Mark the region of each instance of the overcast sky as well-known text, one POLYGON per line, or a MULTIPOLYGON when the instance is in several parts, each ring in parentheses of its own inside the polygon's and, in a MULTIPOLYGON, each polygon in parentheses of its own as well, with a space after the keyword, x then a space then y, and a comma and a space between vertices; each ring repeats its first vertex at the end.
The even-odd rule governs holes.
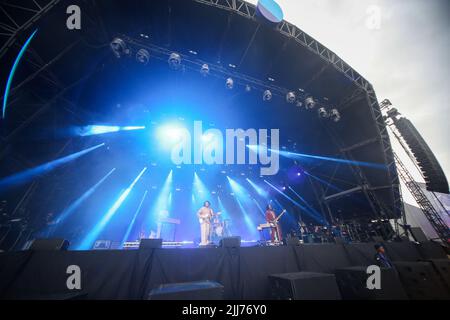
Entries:
MULTIPOLYGON (((373 84, 379 100, 389 98, 399 111, 413 122, 433 150, 448 177, 450 177, 450 156, 449 152, 450 126, 449 84, 450 76, 450 0, 277 0, 284 12, 286 20, 294 24, 336 53, 373 84), (377 15, 378 11, 380 18, 378 22, 377 15)), ((258 0, 248 0, 255 5, 258 0)))

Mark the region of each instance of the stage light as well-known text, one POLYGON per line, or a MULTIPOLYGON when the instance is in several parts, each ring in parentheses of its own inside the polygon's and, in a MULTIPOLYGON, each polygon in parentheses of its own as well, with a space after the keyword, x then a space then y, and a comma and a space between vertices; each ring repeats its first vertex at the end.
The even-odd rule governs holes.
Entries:
POLYGON ((79 249, 83 250, 90 249, 92 245, 97 238, 112 218, 125 201, 133 189, 136 184, 147 170, 147 167, 145 167, 134 180, 127 189, 123 190, 118 198, 92 230, 86 237, 80 245, 79 249))
POLYGON ((57 223, 61 223, 62 222, 70 216, 75 210, 79 208, 81 204, 91 196, 100 186, 116 169, 114 168, 105 176, 93 186, 82 195, 79 197, 60 214, 59 214, 57 219, 57 223))
POLYGON ((383 170, 387 170, 386 165, 382 164, 368 162, 358 161, 353 161, 345 159, 336 158, 320 156, 312 155, 297 153, 292 152, 269 149, 270 153, 277 153, 282 156, 291 159, 297 159, 308 158, 317 160, 330 161, 338 163, 348 164, 352 165, 368 167, 383 170))
POLYGON ((171 69, 176 70, 178 70, 181 66, 181 62, 182 60, 180 54, 174 52, 170 54, 168 61, 168 63, 171 69))
POLYGON ((305 99, 304 104, 306 109, 313 109, 316 105, 316 103, 313 97, 312 96, 309 96, 305 99))
POLYGON ((330 117, 333 122, 339 122, 341 120, 341 116, 338 110, 336 109, 332 109, 330 112, 330 117))
POLYGON ((232 89, 234 88, 234 80, 232 78, 228 78, 226 81, 226 87, 231 90, 232 89))
POLYGON ((147 189, 144 193, 144 194, 136 211, 131 222, 128 227, 126 232, 122 240, 121 246, 123 246, 123 242, 124 243, 129 240, 130 239, 128 239, 130 235, 134 225, 137 217, 141 211, 142 206, 148 193, 147 189))
POLYGON ((257 185, 251 180, 248 177, 246 180, 261 197, 266 198, 268 197, 268 193, 262 188, 257 185))
POLYGON ((327 108, 322 107, 318 109, 318 114, 320 118, 328 118, 330 115, 326 109, 327 108))
POLYGON ((117 58, 121 58, 122 57, 130 54, 130 50, 127 46, 125 42, 125 41, 120 38, 115 38, 110 44, 110 46, 114 54, 117 58))
POLYGON ((269 90, 265 90, 263 94, 263 101, 268 101, 272 100, 272 98, 273 96, 271 91, 269 90))
POLYGON ((209 65, 207 64, 203 64, 200 70, 201 75, 205 77, 209 75, 210 71, 209 65))
POLYGON ((90 125, 88 126, 76 128, 74 130, 77 136, 87 136, 98 135, 117 132, 122 131, 126 131, 143 130, 147 127, 143 126, 116 126, 96 125, 90 125))
POLYGON ((186 129, 184 128, 173 125, 167 125, 160 127, 158 130, 158 138, 160 139, 162 143, 167 144, 167 142, 174 143, 178 142, 187 136, 188 133, 186 129))
POLYGON ((145 49, 140 49, 136 54, 136 60, 140 63, 144 65, 147 65, 150 59, 150 55, 148 51, 145 49))
POLYGON ((5 189, 21 184, 31 181, 34 177, 41 176, 53 170, 62 165, 79 158, 84 155, 106 145, 103 143, 98 145, 75 153, 41 165, 31 169, 26 170, 20 173, 15 174, 4 178, 0 180, 0 190, 5 189))
POLYGON ((288 92, 286 95, 286 99, 287 103, 293 104, 296 100, 296 96, 294 92, 288 92))
POLYGON ((296 102, 296 107, 300 107, 299 108, 303 107, 303 102, 299 101, 296 102))
POLYGON ((251 92, 252 90, 251 86, 250 85, 246 85, 245 87, 245 91, 247 92, 251 92))

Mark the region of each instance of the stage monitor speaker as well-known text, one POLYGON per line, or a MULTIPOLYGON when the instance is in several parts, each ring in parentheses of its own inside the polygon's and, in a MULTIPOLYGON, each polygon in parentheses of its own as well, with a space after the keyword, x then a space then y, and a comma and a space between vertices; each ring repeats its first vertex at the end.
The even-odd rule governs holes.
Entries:
POLYGON ((140 240, 139 249, 155 249, 162 248, 162 239, 142 239, 140 240))
POLYGON ((241 246, 241 238, 240 236, 236 236, 234 237, 230 237, 224 238, 220 240, 219 245, 220 247, 229 248, 237 248, 241 246))
POLYGON ((450 299, 450 295, 442 281, 430 262, 393 262, 397 270, 404 288, 410 299, 415 300, 443 300, 450 299))
POLYGON ((269 278, 273 299, 280 300, 340 300, 341 297, 334 274, 330 274, 307 272, 299 272, 297 273, 276 274, 268 276, 269 278))
POLYGON ((409 298, 403 288, 395 269, 381 269, 381 289, 375 289, 371 290, 367 288, 367 280, 369 276, 367 273, 367 266, 357 266, 355 267, 351 267, 339 269, 335 271, 336 280, 341 294, 344 300, 406 300, 409 298))
POLYGON ((395 125, 408 145, 414 155, 423 174, 426 184, 426 189, 429 191, 449 194, 449 187, 447 179, 441 166, 430 148, 421 135, 412 123, 411 121, 406 118, 401 118, 394 121, 395 125))
POLYGON ((423 231, 420 227, 412 227, 410 230, 412 234, 412 235, 415 240, 416 241, 420 243, 428 242, 428 239, 423 231))
POLYGON ((38 239, 34 240, 29 249, 29 250, 36 251, 62 251, 67 250, 70 244, 68 240, 62 239, 38 239))
POLYGON ((201 281, 199 282, 180 283, 172 284, 164 284, 153 290, 149 293, 148 298, 150 300, 224 300, 224 287, 220 284, 216 282, 210 281, 201 281))

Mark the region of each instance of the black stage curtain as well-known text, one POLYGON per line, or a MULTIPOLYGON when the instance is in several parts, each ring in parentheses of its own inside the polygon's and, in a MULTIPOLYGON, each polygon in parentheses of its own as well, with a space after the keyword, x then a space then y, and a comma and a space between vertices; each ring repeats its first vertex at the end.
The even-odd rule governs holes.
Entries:
MULTIPOLYGON (((78 265, 81 270, 81 293, 87 299, 145 299, 150 290, 162 284, 208 280, 217 281, 225 286, 225 299, 270 299, 268 275, 302 271, 333 273, 336 269, 353 266, 366 266, 374 263, 374 244, 366 243, 358 244, 307 244, 296 247, 261 247, 229 248, 175 249, 164 249, 93 251, 62 251, 38 252, 26 251, 0 254, 0 299, 41 299, 62 297, 75 293, 67 289, 66 282, 68 275, 66 271, 69 265, 78 265)), ((445 258, 445 252, 436 243, 426 243, 419 245, 412 243, 386 243, 387 252, 393 261, 414 261, 433 258, 445 258)))

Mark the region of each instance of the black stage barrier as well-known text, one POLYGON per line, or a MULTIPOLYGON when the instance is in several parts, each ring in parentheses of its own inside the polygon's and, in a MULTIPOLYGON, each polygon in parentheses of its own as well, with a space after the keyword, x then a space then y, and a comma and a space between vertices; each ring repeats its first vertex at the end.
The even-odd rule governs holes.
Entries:
MULTIPOLYGON (((303 271, 312 272, 333 273, 338 269, 354 266, 365 266, 374 264, 374 244, 368 243, 358 244, 307 244, 294 247, 252 247, 230 248, 166 249, 121 250, 101 251, 26 251, 0 254, 0 299, 52 299, 59 295, 62 297, 77 293, 88 299, 145 299, 151 290, 163 284, 210 280, 224 285, 224 299, 267 299, 271 298, 269 275, 303 271), (67 268, 72 265, 78 266, 81 271, 81 290, 68 290, 66 283, 68 277, 67 268)), ((417 244, 411 243, 386 243, 387 252, 393 261, 414 261, 435 258, 446 258, 444 250, 434 243, 417 244)))

